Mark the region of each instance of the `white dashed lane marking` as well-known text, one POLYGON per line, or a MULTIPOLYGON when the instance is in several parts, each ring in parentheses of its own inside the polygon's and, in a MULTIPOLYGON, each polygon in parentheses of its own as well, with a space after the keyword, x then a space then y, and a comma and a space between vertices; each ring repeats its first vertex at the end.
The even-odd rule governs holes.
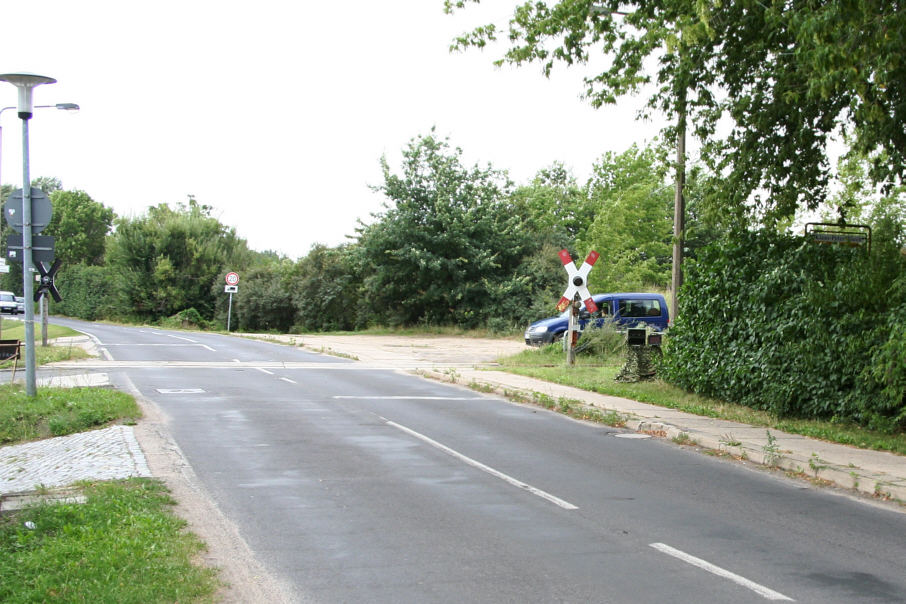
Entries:
POLYGON ((662 543, 651 543, 650 547, 675 558, 713 574, 731 581, 753 591, 768 600, 781 601, 796 601, 791 598, 713 564, 662 543))
POLYGON ((383 418, 379 418, 387 424, 412 436, 471 466, 502 480, 511 485, 529 492, 567 510, 576 510, 578 507, 564 500, 512 477, 467 456, 407 427, 383 418))

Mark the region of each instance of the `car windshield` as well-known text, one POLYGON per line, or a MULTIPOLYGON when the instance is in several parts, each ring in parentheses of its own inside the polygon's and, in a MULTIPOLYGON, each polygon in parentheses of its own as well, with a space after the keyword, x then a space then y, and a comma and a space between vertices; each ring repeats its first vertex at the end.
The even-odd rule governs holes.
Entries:
POLYGON ((15 300, 14 296, 11 294, 0 294, 0 301, 9 301, 14 302, 15 300))

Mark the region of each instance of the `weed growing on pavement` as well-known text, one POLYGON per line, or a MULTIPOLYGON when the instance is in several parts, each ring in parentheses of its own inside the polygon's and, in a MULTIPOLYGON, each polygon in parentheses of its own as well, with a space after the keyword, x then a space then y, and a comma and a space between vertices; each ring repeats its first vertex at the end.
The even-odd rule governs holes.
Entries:
POLYGON ((494 387, 486 383, 473 380, 468 384, 469 388, 475 391, 485 393, 491 393, 495 391, 494 387))
POLYGON ((0 517, 0 601, 7 602, 206 602, 211 601, 218 586, 215 570, 194 565, 193 561, 204 546, 196 537, 184 531, 185 523, 169 510, 174 502, 160 481, 142 479, 96 484, 85 487, 86 503, 45 503, 0 517))
POLYGON ((676 436, 671 439, 675 444, 682 445, 688 445, 697 444, 690 436, 687 432, 681 432, 676 436))
MULTIPOLYGON (((555 399, 551 396, 543 393, 504 389, 502 395, 507 399, 525 404, 535 405, 567 415, 576 419, 598 423, 614 427, 621 427, 625 426, 627 419, 624 415, 612 410, 603 411, 587 405, 581 400, 562 397, 555 399)), ((469 387, 483 392, 483 385, 472 382, 469 387)))
POLYGON ((28 397, 20 385, 2 385, 0 389, 0 444, 6 445, 44 438, 68 435, 125 420, 134 421, 141 417, 141 412, 132 396, 115 390, 103 388, 39 388, 35 397, 28 397))
POLYGON ((738 439, 734 438, 732 434, 727 433, 721 437, 719 442, 724 446, 728 448, 731 447, 739 447, 742 443, 738 439))
POLYGON ((312 349, 316 352, 332 356, 358 361, 359 359, 356 355, 345 353, 340 351, 336 351, 328 347, 322 346, 314 349, 312 349))
POLYGON ((809 462, 809 466, 814 473, 816 479, 821 469, 825 469, 829 466, 819 457, 817 453, 813 452, 810 457, 809 462))
POLYGON ((769 467, 777 467, 783 456, 781 454, 775 437, 766 429, 767 444, 763 445, 763 464, 769 467))

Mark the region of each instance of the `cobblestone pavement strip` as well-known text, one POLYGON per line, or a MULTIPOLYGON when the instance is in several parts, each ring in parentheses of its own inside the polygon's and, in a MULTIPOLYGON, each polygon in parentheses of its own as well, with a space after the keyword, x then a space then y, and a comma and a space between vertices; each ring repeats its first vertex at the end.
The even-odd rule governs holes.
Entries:
POLYGON ((29 491, 42 487, 51 488, 65 486, 81 480, 111 480, 132 477, 150 477, 151 473, 131 426, 118 425, 103 429, 17 445, 0 447, 0 493, 7 495, 29 491))

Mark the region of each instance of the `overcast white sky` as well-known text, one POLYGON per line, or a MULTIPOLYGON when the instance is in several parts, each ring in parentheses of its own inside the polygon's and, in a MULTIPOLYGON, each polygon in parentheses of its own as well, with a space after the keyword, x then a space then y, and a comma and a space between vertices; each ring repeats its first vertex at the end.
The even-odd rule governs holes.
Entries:
MULTIPOLYGON (((628 98, 617 107, 595 111, 580 98, 582 66, 545 80, 538 66, 493 68, 502 48, 452 54, 447 50, 454 36, 490 20, 507 21, 516 0, 486 0, 453 16, 443 15, 442 0, 350 0, 331 2, 300 0, 159 0, 154 2, 30 0, 0 4, 4 28, 0 43, 0 73, 26 71, 56 78, 58 83, 35 88, 35 105, 78 102, 80 113, 37 109, 31 123, 31 177, 56 176, 66 189, 81 189, 122 216, 142 214, 150 204, 185 202, 189 195, 215 208, 215 215, 258 250, 273 249, 294 259, 305 255, 313 243, 338 244, 355 231, 356 220, 381 209, 382 198, 367 187, 382 184, 379 159, 384 154, 395 167, 408 140, 434 127, 464 151, 467 163, 489 162, 521 184, 558 159, 583 180, 600 154, 650 140, 661 125, 633 121, 641 100, 628 98)), ((0 181, 19 186, 22 180, 20 122, 12 109, 3 113, 0 181)), ((16 88, 0 82, 0 106, 16 105, 16 88)))

